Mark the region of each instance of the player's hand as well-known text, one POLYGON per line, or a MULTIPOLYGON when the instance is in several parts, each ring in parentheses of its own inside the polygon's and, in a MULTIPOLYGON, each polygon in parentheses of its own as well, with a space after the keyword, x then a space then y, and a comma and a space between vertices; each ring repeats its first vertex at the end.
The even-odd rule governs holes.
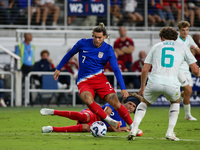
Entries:
POLYGON ((53 77, 55 81, 57 81, 60 74, 60 71, 56 69, 54 74, 53 77))
POLYGON ((143 92, 145 88, 144 86, 144 88, 140 88, 138 94, 143 96, 143 92))
POLYGON ((129 95, 129 93, 125 90, 121 90, 121 94, 123 95, 123 98, 127 98, 129 95))
POLYGON ((121 127, 121 129, 120 127, 121 131, 130 132, 130 130, 131 132, 130 127, 121 127))

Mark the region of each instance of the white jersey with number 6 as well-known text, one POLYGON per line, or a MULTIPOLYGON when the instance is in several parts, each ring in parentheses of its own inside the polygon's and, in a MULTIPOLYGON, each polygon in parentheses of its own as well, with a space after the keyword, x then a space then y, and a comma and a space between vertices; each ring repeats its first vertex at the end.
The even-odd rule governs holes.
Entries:
POLYGON ((191 52, 184 48, 184 46, 180 43, 176 41, 170 40, 165 40, 167 41, 160 42, 153 46, 146 58, 144 63, 151 64, 152 66, 152 71, 150 75, 149 76, 148 83, 157 83, 172 86, 180 86, 180 84, 178 78, 178 74, 180 66, 184 60, 185 61, 189 64, 189 65, 195 62, 196 62, 196 60, 192 54, 191 52))

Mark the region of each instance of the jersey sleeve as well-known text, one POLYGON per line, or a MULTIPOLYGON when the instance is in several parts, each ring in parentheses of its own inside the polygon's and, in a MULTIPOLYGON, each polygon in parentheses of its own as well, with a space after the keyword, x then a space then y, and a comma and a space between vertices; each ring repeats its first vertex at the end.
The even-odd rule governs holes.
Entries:
POLYGON ((194 41, 190 35, 187 36, 189 36, 190 46, 193 45, 196 47, 198 47, 196 43, 194 41))
POLYGON ((109 62, 114 73, 120 86, 121 90, 125 90, 126 89, 125 86, 123 78, 121 74, 121 72, 118 66, 117 60, 113 50, 110 46, 109 53, 110 51, 109 62))
POLYGON ((56 69, 58 70, 62 70, 60 69, 68 62, 70 58, 76 54, 79 50, 80 45, 81 41, 82 40, 78 41, 68 53, 64 56, 59 64, 56 69))
POLYGON ((186 53, 184 60, 185 58, 185 60, 188 64, 189 65, 193 64, 193 63, 197 62, 196 58, 194 57, 190 50, 186 50, 184 47, 184 49, 186 53))

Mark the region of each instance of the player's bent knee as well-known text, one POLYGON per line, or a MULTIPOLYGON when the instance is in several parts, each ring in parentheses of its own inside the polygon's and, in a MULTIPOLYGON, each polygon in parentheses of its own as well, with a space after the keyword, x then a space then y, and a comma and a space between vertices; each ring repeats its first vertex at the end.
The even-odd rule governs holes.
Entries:
POLYGON ((119 109, 121 107, 121 103, 120 103, 118 98, 116 94, 117 93, 111 93, 107 95, 104 97, 104 100, 108 102, 114 109, 119 109))
POLYGON ((83 94, 82 92, 80 96, 84 103, 88 105, 92 104, 94 102, 93 95, 91 93, 87 92, 83 92, 83 94))
POLYGON ((188 86, 189 87, 184 88, 184 93, 187 95, 191 95, 192 93, 192 88, 188 86))
POLYGON ((121 103, 115 103, 112 107, 116 110, 120 108, 121 107, 121 103))

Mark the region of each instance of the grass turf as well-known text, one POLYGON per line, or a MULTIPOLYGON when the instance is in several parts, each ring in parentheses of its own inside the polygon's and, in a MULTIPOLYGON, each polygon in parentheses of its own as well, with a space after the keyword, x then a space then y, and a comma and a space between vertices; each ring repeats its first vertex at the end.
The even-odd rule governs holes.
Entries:
MULTIPOLYGON (((138 137, 133 141, 127 141, 125 137, 129 133, 116 133, 112 132, 108 133, 102 138, 95 138, 89 133, 41 133, 41 127, 47 125, 58 126, 62 126, 75 125, 77 122, 63 117, 55 116, 42 116, 39 112, 41 108, 39 107, 27 108, 19 107, 21 108, 14 107, 16 108, 0 108, 0 150, 5 150, 9 149, 16 150, 34 150, 38 149, 43 150, 43 149, 54 150, 54 149, 59 150, 65 149, 70 150, 82 150, 86 149, 88 150, 92 149, 97 150, 103 149, 108 150, 121 150, 140 149, 144 150, 148 149, 159 150, 175 149, 190 150, 188 149, 196 150, 200 149, 200 107, 192 107, 192 115, 198 119, 197 121, 190 121, 184 120, 184 111, 182 107, 181 107, 177 124, 175 130, 177 137, 181 139, 180 141, 168 141, 165 139, 165 135, 168 125, 168 115, 169 107, 149 107, 145 116, 139 127, 144 133, 142 137, 138 137)), ((65 108, 67 107, 56 108, 58 107, 50 107, 55 109, 62 110, 79 111, 83 109, 83 107, 77 107, 75 108, 71 107, 65 108)), ((132 114, 132 119, 134 116, 132 114)))

